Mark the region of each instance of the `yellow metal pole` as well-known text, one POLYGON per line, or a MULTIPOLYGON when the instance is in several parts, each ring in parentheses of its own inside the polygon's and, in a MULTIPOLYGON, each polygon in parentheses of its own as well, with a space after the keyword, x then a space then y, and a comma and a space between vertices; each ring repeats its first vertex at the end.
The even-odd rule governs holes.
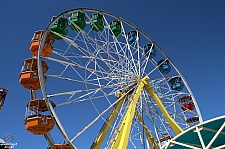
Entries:
POLYGON ((133 100, 132 100, 128 109, 123 119, 118 131, 116 132, 116 136, 113 141, 112 144, 111 149, 126 149, 127 147, 130 133, 130 129, 132 124, 132 122, 135 112, 137 102, 142 90, 144 86, 144 85, 143 81, 148 80, 148 77, 146 77, 142 79, 139 84, 135 94, 134 95, 133 100))
POLYGON ((146 135, 148 142, 152 149, 159 149, 159 146, 158 145, 154 140, 152 136, 148 130, 146 125, 145 124, 143 120, 137 110, 135 113, 135 114, 137 117, 140 123, 143 125, 144 131, 146 135))
POLYGON ((92 149, 99 149, 105 137, 108 132, 108 131, 116 116, 118 112, 117 112, 121 107, 122 104, 124 100, 123 94, 121 97, 123 97, 120 100, 117 104, 115 109, 112 111, 104 124, 95 140, 92 145, 91 148, 92 149))
POLYGON ((148 91, 152 97, 155 101, 161 111, 167 120, 173 130, 175 134, 178 134, 182 132, 183 131, 181 127, 175 122, 169 114, 168 112, 161 101, 157 95, 154 91, 150 84, 149 85, 148 81, 144 81, 143 83, 145 84, 145 87, 148 91))

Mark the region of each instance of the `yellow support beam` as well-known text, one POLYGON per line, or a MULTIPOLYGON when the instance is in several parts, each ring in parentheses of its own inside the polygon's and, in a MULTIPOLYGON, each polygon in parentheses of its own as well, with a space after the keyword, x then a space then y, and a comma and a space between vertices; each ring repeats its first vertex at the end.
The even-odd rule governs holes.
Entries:
POLYGON ((146 135, 148 142, 152 149, 160 149, 158 145, 154 140, 154 139, 148 130, 148 129, 144 122, 142 118, 138 112, 137 110, 135 113, 135 114, 139 121, 143 126, 144 131, 146 135))
POLYGON ((130 132, 130 130, 132 123, 133 118, 135 113, 136 107, 137 102, 142 90, 144 86, 144 81, 148 80, 148 77, 142 78, 139 84, 135 94, 134 95, 133 100, 132 100, 128 109, 123 119, 118 131, 117 130, 116 135, 112 143, 111 149, 125 149, 127 148, 130 132))
POLYGON ((124 97, 123 97, 122 96, 124 96, 125 95, 122 95, 120 100, 117 104, 115 109, 112 111, 104 124, 101 129, 98 135, 93 143, 91 147, 91 149, 99 149, 108 132, 108 131, 114 120, 118 112, 121 107, 122 104, 124 100, 124 97))
POLYGON ((176 135, 180 134, 183 130, 182 129, 174 120, 169 114, 168 112, 159 98, 151 86, 148 82, 149 81, 143 81, 144 84, 146 89, 147 89, 150 94, 155 101, 161 111, 167 120, 173 130, 176 135))

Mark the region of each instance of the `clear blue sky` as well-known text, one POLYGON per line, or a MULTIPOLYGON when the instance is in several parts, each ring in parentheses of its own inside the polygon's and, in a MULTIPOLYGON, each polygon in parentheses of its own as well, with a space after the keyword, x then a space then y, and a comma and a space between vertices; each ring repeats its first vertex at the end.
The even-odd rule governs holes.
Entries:
POLYGON ((25 59, 31 57, 29 50, 29 45, 34 31, 46 28, 52 16, 57 15, 67 10, 74 8, 85 7, 101 9, 110 12, 127 20, 139 28, 152 38, 169 56, 184 76, 192 90, 200 108, 204 121, 225 114, 224 106, 225 104, 225 92, 224 69, 225 63, 224 59, 225 53, 225 1, 221 0, 215 0, 181 1, 177 0, 165 1, 152 1, 116 0, 112 1, 100 0, 91 1, 86 0, 78 1, 73 0, 61 1, 29 1, 21 0, 19 1, 0 1, 0 32, 1 36, 0 41, 0 64, 1 68, 0 73, 0 87, 10 88, 2 111, 0 114, 0 138, 6 133, 12 133, 15 138, 14 142, 18 143, 17 149, 29 149, 27 148, 38 149, 45 148, 47 143, 43 136, 35 136, 25 130, 24 123, 25 107, 30 98, 29 91, 25 89, 20 85, 18 80, 22 64, 25 59))

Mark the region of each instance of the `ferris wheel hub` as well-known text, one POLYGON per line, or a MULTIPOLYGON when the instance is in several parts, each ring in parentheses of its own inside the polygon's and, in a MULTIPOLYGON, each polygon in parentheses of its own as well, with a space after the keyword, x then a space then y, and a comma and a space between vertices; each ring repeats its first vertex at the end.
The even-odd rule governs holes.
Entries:
POLYGON ((136 80, 136 82, 140 82, 141 80, 142 79, 138 77, 136 80))

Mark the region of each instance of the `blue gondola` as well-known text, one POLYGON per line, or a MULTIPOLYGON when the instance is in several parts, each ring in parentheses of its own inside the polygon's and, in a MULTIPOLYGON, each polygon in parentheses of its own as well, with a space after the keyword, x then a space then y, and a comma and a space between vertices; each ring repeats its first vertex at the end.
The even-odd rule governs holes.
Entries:
POLYGON ((137 31, 130 31, 128 34, 128 42, 130 45, 134 43, 137 39, 137 31))
POLYGON ((149 56, 150 59, 154 58, 156 56, 156 52, 155 48, 153 44, 146 44, 143 48, 144 52, 144 54, 147 58, 149 56))
POLYGON ((183 89, 184 85, 180 77, 174 77, 170 79, 169 82, 170 85, 172 90, 181 91, 183 89))
POLYGON ((163 74, 168 74, 170 72, 171 68, 170 64, 169 66, 169 61, 167 60, 161 60, 157 63, 159 67, 159 71, 163 74))

